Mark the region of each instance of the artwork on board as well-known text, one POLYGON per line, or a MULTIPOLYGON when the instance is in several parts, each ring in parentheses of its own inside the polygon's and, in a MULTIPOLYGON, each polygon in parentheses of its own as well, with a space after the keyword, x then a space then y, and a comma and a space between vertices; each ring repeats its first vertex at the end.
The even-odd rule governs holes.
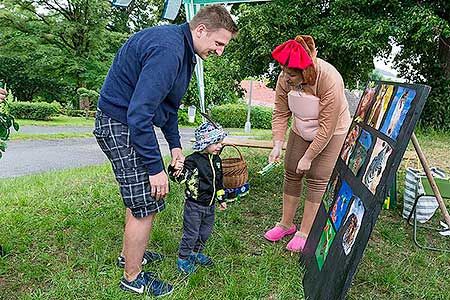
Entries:
POLYGON ((342 183, 337 196, 336 200, 332 209, 330 213, 330 217, 336 230, 336 231, 340 229, 339 228, 344 217, 348 206, 350 202, 353 192, 352 190, 346 181, 342 181, 342 183))
POLYGON ((376 129, 379 129, 382 120, 388 106, 394 90, 394 86, 387 84, 382 84, 377 94, 376 99, 373 106, 372 106, 370 114, 367 123, 370 126, 376 129))
POLYGON ((321 235, 321 237, 316 249, 315 253, 316 259, 319 269, 320 270, 321 270, 325 261, 332 243, 336 234, 331 223, 329 219, 328 218, 321 235))
POLYGON ((326 211, 328 211, 335 198, 337 186, 338 186, 339 177, 335 175, 331 177, 329 182, 324 193, 323 197, 322 197, 324 205, 326 211))
POLYGON ((352 152, 358 138, 360 131, 360 126, 359 126, 355 123, 354 122, 344 142, 341 153, 341 157, 343 161, 347 164, 349 155, 352 152))
POLYGON ((387 193, 396 173, 430 91, 430 86, 392 82, 369 82, 365 90, 346 137, 331 177, 325 190, 324 195, 304 248, 301 253, 301 262, 305 270, 303 281, 305 299, 324 300, 347 300, 346 295, 370 237, 387 193))
POLYGON ((384 170, 386 166, 387 161, 389 157, 392 152, 392 149, 387 142, 381 139, 377 138, 370 160, 365 173, 362 179, 362 183, 374 194, 382 176, 384 170))
POLYGON ((361 225, 365 210, 363 203, 359 197, 355 197, 349 211, 348 215, 344 223, 343 229, 345 230, 343 235, 342 244, 345 254, 348 255, 351 251, 359 231, 361 225))
POLYGON ((370 149, 372 145, 372 138, 370 133, 363 129, 358 140, 356 144, 355 149, 351 154, 349 158, 349 161, 348 166, 355 176, 357 176, 359 171, 361 167, 364 163, 367 157, 368 152, 370 149))
POLYGON ((374 82, 370 82, 367 86, 363 94, 354 117, 355 121, 359 123, 364 121, 369 107, 370 107, 372 102, 374 98, 376 87, 374 82))
POLYGON ((395 140, 396 140, 406 115, 409 110, 412 101, 416 95, 416 91, 412 89, 403 87, 399 87, 390 107, 387 115, 382 127, 380 131, 395 140))

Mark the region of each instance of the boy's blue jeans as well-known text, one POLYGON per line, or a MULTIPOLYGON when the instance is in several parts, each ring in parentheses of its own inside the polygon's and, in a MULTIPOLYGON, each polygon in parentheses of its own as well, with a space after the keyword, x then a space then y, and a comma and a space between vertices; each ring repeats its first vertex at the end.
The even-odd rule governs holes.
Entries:
POLYGON ((193 252, 202 252, 205 246, 207 240, 211 234, 213 228, 215 217, 215 205, 209 206, 204 206, 191 201, 185 201, 183 216, 183 233, 179 248, 179 258, 186 259, 193 252))

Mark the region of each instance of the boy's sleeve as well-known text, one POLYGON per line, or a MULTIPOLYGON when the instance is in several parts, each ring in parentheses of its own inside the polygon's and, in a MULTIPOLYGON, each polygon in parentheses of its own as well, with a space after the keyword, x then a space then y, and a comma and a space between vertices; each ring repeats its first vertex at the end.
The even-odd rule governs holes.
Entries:
POLYGON ((224 198, 225 193, 224 188, 223 180, 222 161, 219 156, 220 168, 218 171, 218 179, 219 177, 218 184, 218 189, 216 193, 216 197, 217 197, 219 203, 227 202, 226 201, 224 198))
POLYGON ((181 184, 190 179, 196 166, 194 160, 190 157, 192 156, 187 156, 185 160, 183 169, 182 170, 178 176, 173 175, 176 171, 170 164, 168 167, 168 172, 169 178, 173 181, 181 184))

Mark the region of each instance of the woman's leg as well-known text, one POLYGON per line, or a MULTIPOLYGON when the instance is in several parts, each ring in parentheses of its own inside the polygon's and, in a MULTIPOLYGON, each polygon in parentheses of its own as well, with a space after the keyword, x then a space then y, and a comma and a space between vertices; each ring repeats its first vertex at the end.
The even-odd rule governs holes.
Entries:
POLYGON ((300 201, 300 197, 302 189, 302 183, 303 175, 297 174, 296 169, 299 160, 306 150, 309 144, 296 134, 291 131, 289 137, 285 155, 285 169, 283 191, 283 205, 281 222, 277 223, 275 227, 266 232, 264 236, 268 241, 277 241, 287 235, 295 233, 297 229, 293 222, 300 201))
POLYGON ((287 229, 291 228, 294 224, 293 221, 300 201, 300 197, 292 196, 285 193, 283 193, 283 205, 282 216, 280 224, 286 228, 287 229))
POLYGON ((306 200, 305 202, 303 216, 300 227, 298 235, 304 239, 306 239, 309 234, 316 215, 318 210, 320 206, 320 202, 316 203, 306 200))
POLYGON ((306 198, 303 216, 299 234, 301 237, 306 238, 309 234, 327 185, 338 157, 341 148, 345 138, 345 134, 341 135, 337 135, 333 136, 328 144, 324 149, 313 161, 310 169, 306 174, 306 198))
POLYGON ((283 203, 282 218, 280 224, 290 229, 294 225, 293 221, 300 201, 300 197, 302 190, 302 185, 303 175, 297 174, 296 169, 299 161, 305 152, 309 145, 309 143, 305 141, 298 135, 291 131, 289 135, 285 156, 285 169, 283 191, 283 203))

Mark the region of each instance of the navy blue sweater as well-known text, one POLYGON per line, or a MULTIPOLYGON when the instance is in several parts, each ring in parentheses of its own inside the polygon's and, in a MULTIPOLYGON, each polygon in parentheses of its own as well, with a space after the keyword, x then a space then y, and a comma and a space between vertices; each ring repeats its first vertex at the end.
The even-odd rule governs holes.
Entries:
POLYGON ((164 170, 162 159, 154 129, 154 126, 160 127, 171 149, 181 146, 178 128, 178 109, 189 84, 196 61, 192 37, 188 23, 181 25, 169 25, 152 27, 141 31, 129 38, 116 55, 101 90, 98 105, 105 114, 129 126, 131 143, 146 166, 150 175, 154 175, 164 170))

